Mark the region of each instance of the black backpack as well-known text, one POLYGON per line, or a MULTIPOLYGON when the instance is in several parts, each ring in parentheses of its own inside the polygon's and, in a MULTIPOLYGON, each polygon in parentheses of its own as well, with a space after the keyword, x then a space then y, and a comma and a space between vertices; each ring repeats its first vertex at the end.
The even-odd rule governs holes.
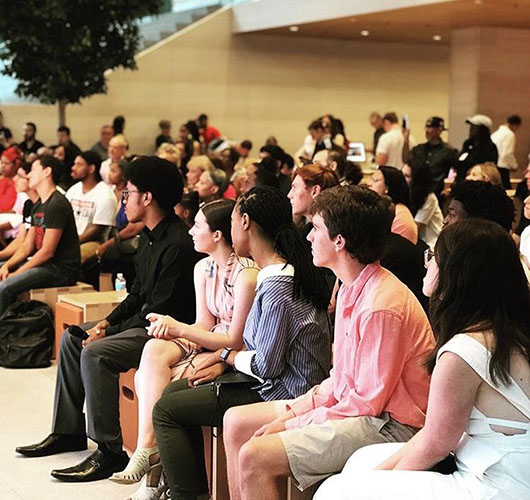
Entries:
POLYGON ((40 368, 50 366, 54 339, 53 313, 50 307, 43 302, 31 300, 27 302, 15 302, 0 316, 0 366, 12 368, 40 368))

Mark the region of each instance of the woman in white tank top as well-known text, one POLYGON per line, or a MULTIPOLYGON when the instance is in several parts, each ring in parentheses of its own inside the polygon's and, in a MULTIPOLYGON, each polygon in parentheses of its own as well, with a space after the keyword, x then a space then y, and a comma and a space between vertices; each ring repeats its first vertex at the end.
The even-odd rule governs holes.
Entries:
POLYGON ((450 226, 441 233, 435 252, 440 272, 438 284, 431 300, 431 319, 438 344, 428 364, 433 372, 425 427, 407 444, 384 444, 365 447, 352 456, 340 474, 325 481, 314 496, 315 500, 397 500, 526 500, 530 499, 530 303, 528 285, 515 247, 508 233, 498 225, 490 221, 468 219, 450 226), (448 476, 430 470, 452 452, 456 461, 456 471, 448 476))

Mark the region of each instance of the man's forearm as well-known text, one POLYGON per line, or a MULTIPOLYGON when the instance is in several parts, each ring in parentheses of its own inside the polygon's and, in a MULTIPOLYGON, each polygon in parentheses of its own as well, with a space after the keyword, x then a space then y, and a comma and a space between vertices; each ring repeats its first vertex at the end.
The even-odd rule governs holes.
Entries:
POLYGON ((80 244, 93 241, 101 241, 104 231, 108 226, 90 224, 86 229, 79 237, 80 244))

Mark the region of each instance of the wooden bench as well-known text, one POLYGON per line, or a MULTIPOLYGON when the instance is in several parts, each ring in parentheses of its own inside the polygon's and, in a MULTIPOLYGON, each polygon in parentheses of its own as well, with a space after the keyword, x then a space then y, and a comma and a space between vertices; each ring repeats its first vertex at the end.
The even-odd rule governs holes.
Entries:
POLYGON ((55 351, 58 356, 62 334, 68 326, 81 324, 86 322, 99 320, 105 318, 123 299, 122 292, 110 291, 112 292, 99 292, 93 291, 90 293, 76 293, 64 295, 59 295, 55 313, 55 351))
MULTIPOLYGON (((226 458, 221 428, 202 426, 204 446, 205 466, 208 479, 210 493, 212 500, 230 500, 228 485, 226 458)), ((138 400, 134 386, 134 375, 138 369, 132 369, 125 373, 121 373, 119 379, 119 400, 120 422, 124 447, 132 453, 136 448, 138 432, 138 400)), ((280 500, 311 500, 317 488, 318 484, 301 493, 291 478, 281 478, 278 483, 280 491, 280 500)))
POLYGON ((56 304, 60 295, 65 295, 75 293, 87 293, 94 292, 93 286, 82 282, 78 282, 74 285, 61 287, 56 287, 32 289, 27 292, 22 293, 19 297, 20 300, 37 300, 46 303, 52 310, 55 313, 56 304))

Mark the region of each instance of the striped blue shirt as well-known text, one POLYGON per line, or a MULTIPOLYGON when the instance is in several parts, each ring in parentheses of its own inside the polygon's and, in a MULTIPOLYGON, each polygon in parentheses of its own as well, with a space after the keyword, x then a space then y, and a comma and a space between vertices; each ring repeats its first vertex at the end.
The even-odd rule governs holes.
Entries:
POLYGON ((261 282, 258 277, 258 287, 255 299, 246 322, 243 337, 246 348, 250 351, 255 351, 251 361, 250 367, 253 374, 263 380, 256 388, 262 398, 266 401, 295 398, 304 393, 327 377, 330 369, 330 329, 326 311, 318 310, 307 301, 293 298, 293 276, 281 273, 266 276, 261 282))

